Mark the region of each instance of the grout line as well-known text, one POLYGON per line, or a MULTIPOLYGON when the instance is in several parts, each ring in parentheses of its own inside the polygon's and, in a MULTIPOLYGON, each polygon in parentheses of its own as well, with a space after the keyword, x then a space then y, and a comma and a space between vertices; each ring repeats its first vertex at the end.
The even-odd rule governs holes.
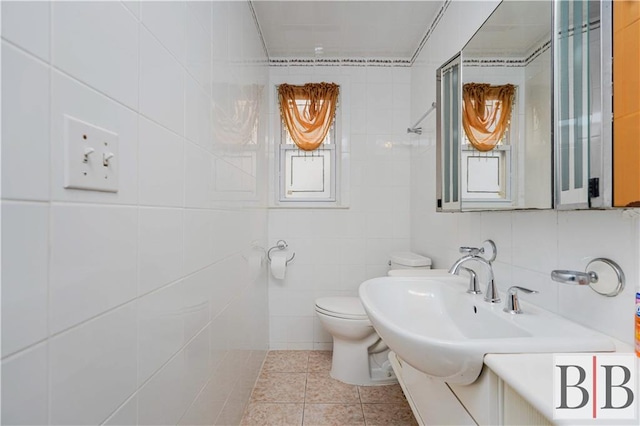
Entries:
MULTIPOLYGON (((49 97, 48 102, 48 140, 49 145, 48 172, 48 191, 47 232, 47 266, 46 289, 46 336, 45 340, 46 344, 46 360, 47 364, 46 368, 47 406, 47 423, 53 424, 53 404, 52 400, 53 390, 51 366, 51 349, 52 299, 51 280, 53 261, 53 241, 52 237, 53 223, 53 206, 52 202, 53 194, 53 180, 54 172, 53 168, 54 158, 54 152, 51 148, 53 140, 53 111, 54 101, 53 78, 54 74, 52 65, 54 59, 53 55, 54 35, 54 12, 53 1, 49 5, 49 47, 47 67, 48 75, 48 93, 49 97)), ((27 53, 27 49, 20 49, 27 53)), ((19 47, 16 43, 14 46, 19 47)))
POLYGON ((311 352, 309 351, 307 355, 307 365, 305 375, 305 385, 303 399, 302 409, 302 413, 301 426, 304 426, 304 417, 307 404, 307 387, 309 375, 309 363, 311 352))
MULTIPOLYGON (((32 59, 47 67, 53 72, 50 78, 51 92, 53 87, 53 74, 57 73, 62 76, 83 87, 83 88, 103 97, 121 107, 144 118, 161 127, 165 130, 181 138, 194 142, 186 138, 184 127, 182 135, 171 128, 164 123, 162 123, 140 111, 140 93, 138 95, 136 109, 130 106, 97 88, 78 77, 54 65, 52 59, 48 62, 8 39, 2 38, 3 42, 32 59)), ((185 66, 172 55, 172 57, 180 66, 184 72, 183 77, 183 92, 185 92, 184 75, 185 74, 191 77, 206 95, 207 92, 193 75, 189 73, 185 66)), ((138 63, 139 61, 138 76, 140 80, 140 65, 141 55, 138 53, 138 63)), ((165 46, 156 39, 165 50, 171 54, 165 46)), ((138 91, 140 92, 140 81, 138 81, 138 91)), ((53 110, 49 113, 53 116, 53 110)), ((154 37, 156 36, 147 29, 154 37)), ((51 57, 54 52, 50 52, 51 57)), ((140 32, 138 38, 140 40, 140 32)), ((213 98, 208 96, 210 100, 213 98)))

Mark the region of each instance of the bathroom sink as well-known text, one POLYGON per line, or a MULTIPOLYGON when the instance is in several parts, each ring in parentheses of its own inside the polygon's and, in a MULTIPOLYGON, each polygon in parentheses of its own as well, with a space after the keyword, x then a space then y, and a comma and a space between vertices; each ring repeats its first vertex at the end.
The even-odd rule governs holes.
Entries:
POLYGON ((607 337, 538 307, 521 301, 523 313, 516 315, 503 312, 503 303, 491 304, 483 300, 483 295, 466 294, 469 279, 451 275, 433 277, 381 277, 368 280, 361 284, 359 290, 360 299, 375 329, 389 347, 407 363, 430 376, 454 384, 470 384, 477 379, 482 369, 484 355, 490 353, 538 353, 615 351, 614 343, 607 337))

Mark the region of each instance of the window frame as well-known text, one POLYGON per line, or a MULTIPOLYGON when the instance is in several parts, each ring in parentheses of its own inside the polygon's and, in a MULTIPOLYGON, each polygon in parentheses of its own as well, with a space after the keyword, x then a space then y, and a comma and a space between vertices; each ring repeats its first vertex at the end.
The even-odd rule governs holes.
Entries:
POLYGON ((461 152, 461 191, 462 197, 470 209, 481 209, 490 205, 485 203, 489 202, 492 208, 510 208, 517 200, 517 189, 513 184, 519 180, 513 164, 516 157, 518 148, 516 144, 520 136, 520 125, 519 120, 520 108, 519 99, 520 86, 516 85, 509 126, 502 138, 496 145, 494 149, 485 153, 479 151, 472 145, 464 131, 462 131, 461 152), (499 159, 500 192, 479 193, 469 192, 467 184, 469 171, 467 162, 470 157, 495 157, 499 159))
MULTIPOLYGON (((342 156, 342 119, 341 102, 343 85, 340 85, 341 92, 338 98, 334 121, 329 132, 332 143, 328 144, 323 143, 317 150, 328 150, 330 154, 330 169, 329 196, 325 198, 313 197, 286 197, 286 162, 287 152, 297 151, 296 152, 306 153, 294 144, 287 144, 287 133, 286 126, 280 115, 276 84, 276 106, 279 128, 279 139, 275 145, 276 164, 276 202, 277 206, 294 207, 340 207, 342 156)), ((314 151, 310 151, 305 155, 312 156, 314 151)))

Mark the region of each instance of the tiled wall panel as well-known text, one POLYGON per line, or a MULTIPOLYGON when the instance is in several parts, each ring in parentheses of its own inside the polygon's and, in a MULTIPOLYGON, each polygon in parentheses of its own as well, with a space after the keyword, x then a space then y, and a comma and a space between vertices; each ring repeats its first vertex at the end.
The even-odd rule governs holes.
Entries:
POLYGON ((249 269, 248 260, 263 253, 267 240, 265 136, 267 114, 260 96, 269 78, 265 54, 248 2, 2 2, 2 253, 2 424, 237 424, 268 343, 267 279, 264 267, 249 269), (117 193, 64 189, 64 119, 68 115, 119 134, 119 187, 117 193), (214 138, 226 123, 212 118, 216 108, 228 117, 247 91, 258 106, 258 134, 238 145, 239 138, 214 138), (236 172, 226 178, 224 191, 216 178, 216 165, 232 167, 236 172), (252 160, 241 168, 236 166, 239 157, 252 160))
MULTIPOLYGON (((359 284, 369 278, 386 274, 390 251, 408 251, 410 235, 409 219, 410 215, 410 149, 406 128, 412 124, 409 119, 410 69, 398 67, 297 66, 279 67, 271 66, 270 73, 271 140, 274 153, 279 141, 279 111, 275 103, 275 85, 284 82, 295 84, 326 81, 339 83, 341 92, 340 102, 342 126, 341 139, 345 149, 342 160, 348 162, 348 175, 343 177, 342 188, 350 199, 342 209, 305 208, 301 209, 273 209, 269 211, 269 241, 272 246, 278 239, 285 239, 296 254, 295 260, 288 266, 285 279, 278 280, 270 276, 269 308, 270 322, 270 348, 275 349, 326 349, 332 346, 331 336, 319 325, 314 309, 316 297, 341 295, 356 296, 359 284)), ((276 197, 272 190, 269 197, 276 197)))

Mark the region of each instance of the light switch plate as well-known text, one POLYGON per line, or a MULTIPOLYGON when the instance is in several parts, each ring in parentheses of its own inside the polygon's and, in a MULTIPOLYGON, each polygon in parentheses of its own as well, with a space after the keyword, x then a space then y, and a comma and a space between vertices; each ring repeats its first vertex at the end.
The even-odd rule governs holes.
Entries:
POLYGON ((119 164, 118 149, 119 138, 117 134, 69 116, 65 115, 65 173, 64 188, 79 189, 109 192, 118 192, 118 168, 119 164))

